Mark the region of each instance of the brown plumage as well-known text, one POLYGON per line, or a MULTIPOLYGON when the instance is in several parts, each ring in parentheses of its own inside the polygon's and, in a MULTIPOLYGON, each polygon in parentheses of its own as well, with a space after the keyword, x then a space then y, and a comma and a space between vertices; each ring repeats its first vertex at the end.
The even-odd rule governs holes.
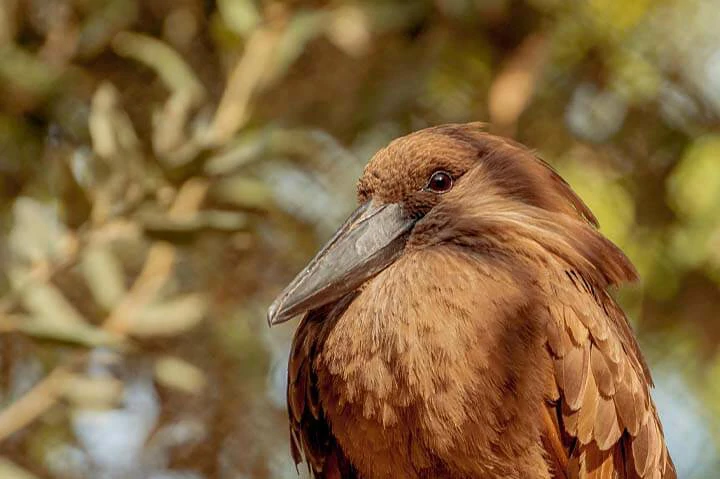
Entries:
POLYGON ((317 478, 618 478, 676 478, 650 391, 652 379, 624 313, 608 293, 608 288, 636 279, 635 269, 622 252, 598 232, 596 219, 583 202, 549 166, 521 145, 483 132, 477 124, 432 127, 394 141, 372 158, 359 182, 359 209, 271 307, 269 321, 274 324, 306 311, 296 333, 289 363, 288 405, 293 458, 304 461, 317 478))

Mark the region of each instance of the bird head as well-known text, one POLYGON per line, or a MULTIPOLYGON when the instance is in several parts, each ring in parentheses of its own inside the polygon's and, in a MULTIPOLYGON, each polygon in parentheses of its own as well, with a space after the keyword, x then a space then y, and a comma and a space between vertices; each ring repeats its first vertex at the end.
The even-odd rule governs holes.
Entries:
POLYGON ((485 132, 480 124, 446 125, 425 129, 395 140, 376 154, 367 165, 358 183, 358 207, 335 234, 271 305, 267 314, 270 325, 284 322, 299 314, 330 304, 357 290, 401 256, 415 249, 451 245, 510 256, 525 248, 525 254, 532 256, 532 243, 545 253, 556 254, 604 286, 635 278, 635 270, 619 249, 597 232, 597 221, 589 209, 562 178, 547 164, 522 145, 485 132))

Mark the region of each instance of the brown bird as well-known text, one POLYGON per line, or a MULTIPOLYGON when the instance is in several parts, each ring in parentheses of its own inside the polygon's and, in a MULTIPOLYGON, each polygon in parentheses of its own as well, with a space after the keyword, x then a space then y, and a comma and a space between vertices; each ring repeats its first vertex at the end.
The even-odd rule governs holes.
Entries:
POLYGON ((366 167, 358 187, 359 208, 269 308, 270 325, 304 314, 294 338, 289 364, 288 397, 292 453, 297 464, 304 459, 316 478, 384 478, 676 478, 651 395, 652 378, 624 313, 609 294, 609 288, 636 279, 636 271, 622 251, 598 232, 596 219, 584 203, 552 168, 523 146, 482 131, 478 124, 437 126, 402 137, 377 153, 366 167))

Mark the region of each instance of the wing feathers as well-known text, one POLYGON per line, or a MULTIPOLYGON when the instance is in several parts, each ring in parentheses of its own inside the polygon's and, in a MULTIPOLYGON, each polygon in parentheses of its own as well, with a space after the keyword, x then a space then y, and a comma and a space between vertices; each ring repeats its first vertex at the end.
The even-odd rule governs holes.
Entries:
POLYGON ((563 313, 566 325, 571 335, 574 344, 579 346, 583 345, 587 342, 589 334, 588 328, 583 324, 571 308, 563 306, 563 313))
POLYGON ((588 341, 584 346, 572 348, 565 357, 555 361, 555 368, 556 378, 560 387, 564 393, 564 397, 571 410, 575 411, 580 407, 587 386, 587 382, 590 371, 590 345, 588 341))
POLYGON ((560 435, 560 429, 555 406, 551 404, 546 404, 546 407, 542 408, 543 418, 545 433, 543 439, 546 448, 549 452, 548 456, 552 461, 551 468, 557 479, 567 479, 568 463, 569 459, 560 435))
POLYGON ((595 289, 576 273, 569 273, 545 285, 550 299, 547 344, 554 364, 557 387, 548 389, 548 397, 559 398, 558 412, 562 418, 556 426, 564 431, 559 437, 577 438, 576 444, 571 440, 564 443, 569 455, 567 478, 618 479, 676 479, 674 467, 667 451, 657 415, 649 394, 652 382, 635 343, 625 345, 630 329, 622 312, 602 290, 595 289))
POLYGON ((613 400, 600 397, 595 418, 595 440, 600 450, 606 450, 615 445, 620 437, 621 431, 616 412, 613 400))
POLYGON ((622 455, 620 451, 613 450, 601 451, 595 444, 590 444, 579 449, 571 460, 570 477, 584 479, 625 479, 626 477, 624 470, 622 455))
POLYGON ((648 426, 648 421, 641 428, 638 435, 633 438, 632 443, 632 452, 634 458, 636 473, 644 478, 650 465, 651 454, 650 453, 650 429, 648 426))
MULTIPOLYGON (((563 358, 567 353, 571 351, 574 347, 569 337, 565 332, 562 325, 557 321, 550 321, 548 325, 548 342, 551 349, 557 358, 563 358)), ((551 317, 558 317, 554 315, 559 314, 559 310, 550 309, 549 313, 551 317)))
POLYGON ((594 379, 597 383, 598 389, 602 395, 606 398, 612 397, 615 393, 615 381, 612 376, 610 369, 604 357, 596 347, 591 348, 591 367, 594 379))
POLYGON ((636 395, 632 392, 635 385, 630 375, 630 368, 627 368, 624 376, 622 380, 616 383, 616 393, 614 397, 617 412, 621 419, 623 425, 632 436, 636 436, 639 432, 641 422, 640 418, 643 413, 635 400, 636 395))
POLYGON ((303 413, 305 409, 305 405, 307 382, 307 376, 303 374, 299 376, 296 380, 292 382, 292 387, 288 389, 288 402, 289 408, 294 420, 297 422, 301 421, 303 413))
POLYGON ((312 363, 319 341, 324 340, 319 327, 322 323, 312 316, 324 314, 324 311, 313 311, 305 317, 296 331, 289 360, 287 398, 290 423, 290 434, 291 452, 296 465, 303 461, 307 463, 310 476, 319 479, 352 479, 357 476, 337 444, 323 413, 316 374, 312 363))
POLYGON ((585 394, 582 406, 578 412, 580 415, 577 432, 577 436, 582 444, 588 444, 592 439, 596 421, 596 414, 600 397, 593 375, 589 375, 587 388, 585 394))

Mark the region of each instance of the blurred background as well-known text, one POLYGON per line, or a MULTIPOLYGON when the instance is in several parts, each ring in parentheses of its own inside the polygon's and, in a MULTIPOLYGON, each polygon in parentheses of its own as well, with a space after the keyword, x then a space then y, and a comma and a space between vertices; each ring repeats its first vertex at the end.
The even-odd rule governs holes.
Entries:
POLYGON ((642 283, 619 292, 654 371, 656 399, 680 478, 717 478, 720 473, 720 33, 720 0, 378 0, 374 1, 132 0, 2 0, 0 7, 0 371, 0 478, 50 478, 257 479, 298 477, 289 455, 284 398, 285 363, 295 322, 269 331, 265 322, 266 306, 354 206, 354 183, 368 157, 393 138, 419 128, 447 122, 488 121, 492 130, 528 144, 562 173, 599 216, 603 231, 626 251, 640 270, 642 283))

